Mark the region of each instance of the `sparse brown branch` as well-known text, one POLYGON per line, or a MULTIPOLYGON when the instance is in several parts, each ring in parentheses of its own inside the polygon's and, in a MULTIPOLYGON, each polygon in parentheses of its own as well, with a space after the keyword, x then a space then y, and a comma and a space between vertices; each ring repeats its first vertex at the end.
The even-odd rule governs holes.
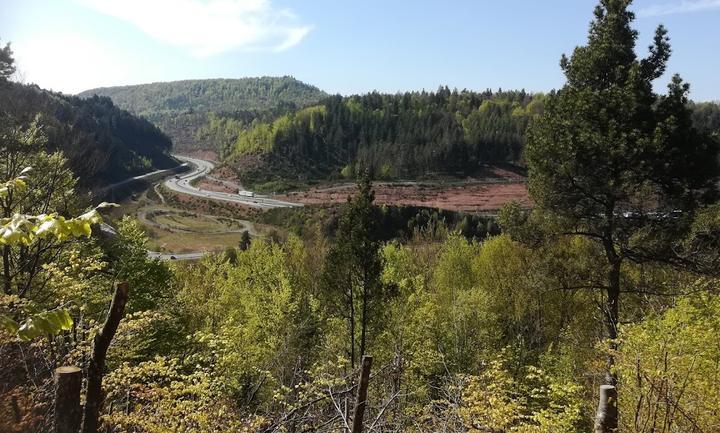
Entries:
POLYGON ((116 285, 114 294, 106 320, 102 328, 94 338, 93 350, 87 372, 87 385, 86 398, 81 433, 97 433, 99 414, 103 400, 102 393, 102 381, 107 351, 123 316, 129 293, 129 284, 125 281, 116 285))

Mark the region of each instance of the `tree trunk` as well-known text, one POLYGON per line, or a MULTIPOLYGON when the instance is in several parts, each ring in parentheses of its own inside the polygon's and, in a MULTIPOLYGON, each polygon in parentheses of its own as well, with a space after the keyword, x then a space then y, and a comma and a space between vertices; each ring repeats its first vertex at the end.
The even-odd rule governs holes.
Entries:
POLYGON ((367 319, 368 295, 367 282, 365 282, 363 290, 361 320, 361 334, 360 349, 359 358, 363 359, 366 349, 366 337, 367 325, 368 321, 367 319))
POLYGON ((102 389, 102 380, 105 360, 109 346, 116 332, 123 315, 129 292, 129 285, 126 281, 116 285, 115 291, 106 320, 100 332, 95 336, 91 360, 88 367, 86 401, 82 425, 82 433, 97 433, 99 414, 103 400, 102 389))
POLYGON ((352 287, 350 284, 349 289, 349 297, 348 295, 349 303, 349 319, 350 341, 350 352, 351 368, 354 372, 355 366, 355 313, 352 287))
POLYGON ((617 344, 616 340, 618 335, 617 328, 619 317, 620 274, 621 261, 616 258, 610 263, 610 269, 608 273, 607 299, 605 308, 606 336, 610 341, 609 346, 610 353, 608 353, 607 358, 606 384, 614 386, 617 385, 617 376, 614 371, 615 361, 614 353, 617 349, 617 344))
POLYGON ((353 413, 352 433, 361 433, 363 429, 363 421, 365 410, 367 403, 367 394, 369 379, 373 358, 372 356, 365 356, 362 358, 361 369, 361 374, 359 386, 353 413))
POLYGON ((601 385, 600 390, 599 404, 597 410, 594 429, 594 433, 609 433, 616 432, 618 427, 617 391, 615 387, 610 385, 601 385))
POLYGON ((80 399, 82 380, 82 369, 72 366, 59 367, 55 371, 55 379, 56 387, 54 401, 54 433, 77 433, 80 427, 82 412, 80 403, 80 399))

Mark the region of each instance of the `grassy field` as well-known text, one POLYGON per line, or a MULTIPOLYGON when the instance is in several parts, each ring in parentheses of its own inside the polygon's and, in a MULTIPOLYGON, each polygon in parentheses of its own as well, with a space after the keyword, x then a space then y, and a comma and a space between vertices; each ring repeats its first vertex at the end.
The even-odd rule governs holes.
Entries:
POLYGON ((254 236, 264 237, 274 229, 266 225, 247 222, 223 216, 206 215, 200 208, 193 212, 178 206, 160 203, 159 198, 151 188, 145 193, 131 197, 120 203, 121 207, 113 209, 109 217, 109 221, 112 225, 125 215, 137 216, 149 239, 147 248, 154 251, 176 253, 204 251, 223 251, 229 247, 237 247, 242 237, 242 231, 246 229, 254 236))
POLYGON ((243 234, 239 233, 222 233, 214 234, 192 233, 181 233, 150 227, 146 227, 146 232, 149 237, 148 248, 155 251, 179 253, 201 251, 222 251, 229 247, 237 247, 243 234))
POLYGON ((180 230, 201 233, 215 233, 242 230, 246 228, 244 224, 238 221, 227 218, 214 217, 203 215, 197 215, 189 213, 172 211, 168 212, 163 211, 147 217, 159 225, 165 226, 170 229, 180 230))

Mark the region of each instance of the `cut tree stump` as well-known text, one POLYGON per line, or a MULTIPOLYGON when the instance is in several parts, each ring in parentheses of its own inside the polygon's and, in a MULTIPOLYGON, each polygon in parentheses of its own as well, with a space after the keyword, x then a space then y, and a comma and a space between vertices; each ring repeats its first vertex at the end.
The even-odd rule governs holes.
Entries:
POLYGON ((610 433, 617 432, 618 426, 617 389, 611 385, 602 385, 600 388, 600 394, 599 403, 596 415, 594 433, 610 433))
POLYGON ((77 433, 80 427, 82 415, 80 399, 82 380, 82 370, 74 366, 64 366, 56 369, 54 377, 56 386, 55 390, 54 405, 54 433, 77 433))

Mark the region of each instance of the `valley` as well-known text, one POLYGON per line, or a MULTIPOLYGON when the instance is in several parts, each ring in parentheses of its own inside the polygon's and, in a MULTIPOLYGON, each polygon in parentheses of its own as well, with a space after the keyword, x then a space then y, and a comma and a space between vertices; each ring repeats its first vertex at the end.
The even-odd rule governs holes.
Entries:
POLYGON ((9 40, 0 47, 0 433, 618 433, 720 432, 720 108, 712 61, 715 0, 669 0, 666 6, 628 0, 598 0, 594 10, 569 0, 550 8, 542 2, 281 2, 277 0, 93 1, 58 0, 51 2, 14 2, 0 17, 9 40), (688 26, 672 16, 702 10, 688 26), (650 34, 648 25, 659 16, 668 21, 650 34), (676 71, 692 77, 692 88, 676 71), (580 29, 591 19, 585 40, 580 29))
MULTIPOLYGON (((149 256, 167 260, 197 260, 207 253, 220 252, 238 245, 245 230, 252 238, 282 235, 286 230, 281 227, 259 223, 264 219, 258 214, 270 209, 291 209, 306 206, 323 208, 340 206, 356 193, 356 185, 345 182, 324 182, 324 185, 270 195, 258 194, 245 190, 235 179, 229 178, 228 171, 214 162, 200 157, 174 154, 175 158, 187 166, 187 171, 177 174, 167 173, 163 180, 150 184, 148 190, 122 202, 121 210, 115 212, 116 219, 133 212, 149 237, 149 256), (198 199, 209 205, 206 209, 196 208, 198 199), (165 196, 173 196, 173 204, 168 203, 165 196)), ((459 179, 446 178, 433 181, 384 181, 375 183, 376 203, 387 206, 435 209, 493 217, 506 203, 517 202, 523 207, 530 207, 524 176, 512 171, 495 167, 487 167, 482 177, 459 179)), ((163 173, 154 172, 147 175, 131 178, 110 186, 119 186, 163 173)), ((212 158, 213 154, 204 154, 203 158, 212 158)))

